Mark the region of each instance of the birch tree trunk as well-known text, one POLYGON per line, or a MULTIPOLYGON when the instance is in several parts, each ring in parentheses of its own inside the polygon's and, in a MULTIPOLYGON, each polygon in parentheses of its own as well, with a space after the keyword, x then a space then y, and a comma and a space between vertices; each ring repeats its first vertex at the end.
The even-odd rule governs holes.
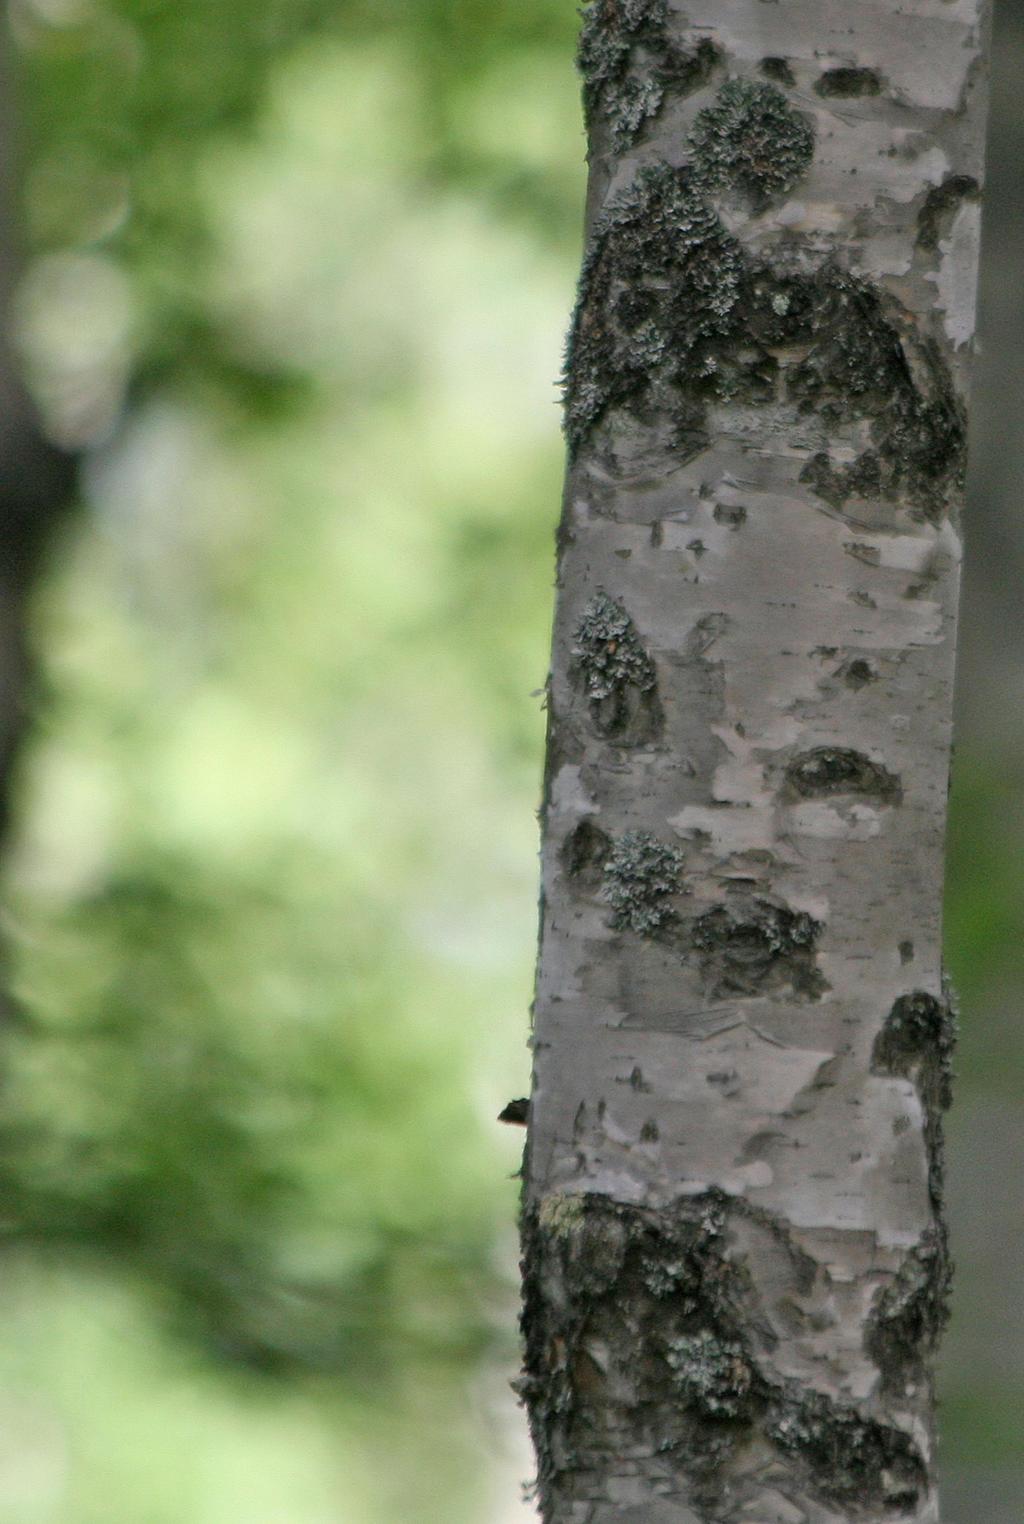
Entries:
POLYGON ((984 115, 985 0, 686 0, 594 0, 585 11, 580 53, 590 139, 587 245, 565 371, 569 466, 561 530, 543 827, 543 909, 523 1211, 525 1396, 538 1453, 540 1509, 547 1524, 824 1524, 939 1520, 930 1360, 944 1320, 950 1268, 942 1216, 942 1131, 955 1023, 941 964, 941 898, 965 446, 964 398, 973 338, 984 115))

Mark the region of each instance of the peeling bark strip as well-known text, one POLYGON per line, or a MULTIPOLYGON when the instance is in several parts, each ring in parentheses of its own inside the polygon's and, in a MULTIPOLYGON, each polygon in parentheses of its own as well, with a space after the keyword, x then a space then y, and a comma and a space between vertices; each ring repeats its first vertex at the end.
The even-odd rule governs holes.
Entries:
POLYGON ((569 467, 561 532, 544 813, 542 934, 523 1208, 525 1395, 538 1452, 540 1504, 546 1524, 725 1524, 937 1524, 930 1360, 944 1324, 950 1269, 942 1216, 942 1112, 948 1104, 955 1020, 941 971, 940 904, 965 445, 965 395, 972 346, 983 128, 985 0, 870 0, 837 9, 818 0, 591 0, 579 49, 590 142, 588 240, 564 373, 569 467))

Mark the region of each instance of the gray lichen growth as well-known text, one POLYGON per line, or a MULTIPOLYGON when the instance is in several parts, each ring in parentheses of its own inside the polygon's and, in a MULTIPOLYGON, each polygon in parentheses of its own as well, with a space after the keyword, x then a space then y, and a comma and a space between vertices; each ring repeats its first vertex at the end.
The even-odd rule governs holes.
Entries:
POLYGON ((741 78, 726 81, 713 103, 699 113, 689 140, 699 183, 711 190, 734 189, 746 195, 757 208, 787 194, 810 166, 814 149, 814 132, 808 119, 791 107, 784 94, 774 84, 741 78))
POLYGON ((881 764, 873 761, 864 754, 848 748, 821 746, 794 757, 786 769, 786 779, 789 791, 796 797, 810 799, 848 795, 867 796, 884 803, 898 802, 902 795, 899 779, 881 764))
POLYGON ((819 998, 827 986, 815 963, 814 948, 823 927, 805 912, 797 912, 762 898, 740 895, 729 903, 713 907, 697 919, 690 930, 691 943, 698 952, 711 998, 756 995, 786 986, 804 998, 819 998))
MULTIPOLYGON (((665 384, 717 394, 716 346, 732 334, 746 266, 743 252, 686 171, 661 163, 642 168, 631 186, 609 206, 598 222, 582 271, 577 305, 567 345, 565 368, 566 404, 565 429, 573 453, 610 408, 626 405, 636 415, 652 402, 660 401, 665 384)), ((664 399, 677 414, 681 430, 699 433, 703 409, 678 396, 664 399)))
POLYGON ((702 39, 692 51, 681 47, 672 34, 666 0, 591 0, 584 10, 577 62, 583 81, 584 108, 589 128, 594 131, 599 120, 606 124, 614 149, 622 152, 638 139, 647 121, 657 115, 667 95, 680 96, 706 83, 718 59, 718 50, 709 39, 702 39))
POLYGON ((676 848, 660 841, 647 831, 629 831, 615 841, 603 868, 605 880, 601 895, 612 908, 611 924, 617 930, 630 930, 649 937, 676 918, 670 899, 682 890, 682 855, 676 848))
POLYGON ((952 1268, 944 1226, 937 1225, 925 1232, 918 1244, 909 1251, 893 1280, 878 1293, 870 1317, 865 1347, 880 1369, 885 1391, 899 1392, 909 1380, 919 1378, 948 1321, 952 1268))
POLYGON ((682 1399, 701 1413, 712 1418, 741 1418, 748 1409, 754 1384, 754 1374, 743 1346, 738 1341, 725 1339, 705 1329, 694 1335, 678 1337, 666 1342, 666 1361, 675 1374, 682 1399))
POLYGON ((656 677, 654 665, 639 638, 635 624, 621 603, 600 589, 587 605, 575 630, 571 654, 582 674, 589 698, 595 701, 609 699, 625 686, 632 686, 644 693, 654 688, 656 677))

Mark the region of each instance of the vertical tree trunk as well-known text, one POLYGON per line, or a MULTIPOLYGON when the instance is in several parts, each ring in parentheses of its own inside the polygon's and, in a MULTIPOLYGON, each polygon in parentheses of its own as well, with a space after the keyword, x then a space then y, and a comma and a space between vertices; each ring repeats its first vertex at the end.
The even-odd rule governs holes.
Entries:
POLYGON ((940 916, 965 444, 964 393, 973 337, 984 99, 985 0, 686 0, 594 0, 585 13, 580 55, 591 142, 587 248, 566 363, 568 476, 560 545, 543 836, 543 913, 523 1215, 526 1366, 522 1384, 538 1453, 541 1511, 548 1524, 881 1521, 938 1520, 930 1359, 944 1321, 949 1269, 942 1215, 942 1110, 948 1104, 954 1019, 942 974, 940 916))

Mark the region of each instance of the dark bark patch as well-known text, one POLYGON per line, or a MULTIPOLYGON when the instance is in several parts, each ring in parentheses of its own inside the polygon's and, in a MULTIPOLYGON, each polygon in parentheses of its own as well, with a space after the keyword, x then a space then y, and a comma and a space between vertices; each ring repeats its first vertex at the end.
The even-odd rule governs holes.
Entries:
POLYGON ((571 651, 571 670, 584 687, 592 722, 598 734, 623 746, 648 744, 660 731, 663 718, 657 694, 656 668, 641 639, 634 623, 622 604, 600 589, 585 607, 575 631, 571 651))
POLYGON ((941 1208, 944 1176, 944 1141, 942 1115, 952 1102, 952 1064, 957 1038, 957 1013, 955 996, 949 981, 944 979, 942 999, 920 990, 901 996, 894 1004, 874 1044, 871 1063, 872 1073, 895 1075, 912 1080, 920 1096, 925 1116, 924 1132, 929 1164, 929 1183, 931 1198, 937 1210, 941 1208))
POLYGON ((893 1006, 875 1042, 872 1057, 872 1071, 913 1079, 925 1098, 944 1110, 950 1105, 952 1092, 952 1061, 957 1037, 955 1013, 948 998, 940 999, 921 990, 900 997, 893 1006))
POLYGON ((908 1252, 892 1281, 879 1292, 872 1307, 864 1347, 880 1369, 885 1392, 900 1394, 909 1381, 920 1379, 949 1319, 949 1302, 952 1279, 952 1266, 944 1227, 938 1225, 925 1232, 918 1244, 908 1252))
POLYGON ((586 259, 566 353, 565 428, 573 456, 599 422, 624 412, 665 453, 689 460, 707 445, 706 410, 710 401, 744 401, 754 406, 776 400, 781 390, 803 413, 817 415, 828 428, 866 420, 873 442, 852 464, 840 463, 821 450, 809 458, 800 477, 823 500, 840 509, 852 498, 903 500, 936 523, 962 493, 966 463, 966 414, 936 344, 919 334, 910 315, 876 287, 830 264, 809 275, 786 274, 752 262, 707 201, 707 187, 696 171, 663 165, 648 166, 600 218, 586 259))
POLYGON ((845 66, 833 68, 823 72, 815 83, 815 92, 823 98, 876 96, 881 92, 884 82, 883 76, 874 68, 845 66))
POLYGON ((905 497, 937 522, 952 496, 962 492, 966 463, 966 424, 964 410, 935 343, 918 335, 910 318, 871 284, 831 266, 804 280, 803 299, 789 323, 790 339, 810 344, 808 354, 786 373, 787 390, 803 411, 815 413, 832 425, 866 419, 872 424, 873 447, 850 466, 839 466, 823 453, 811 458, 800 476, 825 500, 840 508, 851 497, 905 497))
POLYGON ((801 998, 818 999, 828 987, 815 962, 815 947, 823 927, 808 914, 743 893, 729 903, 715 906, 699 917, 690 928, 690 942, 699 958, 710 998, 753 996, 788 987, 801 998))
POLYGON ((916 1512, 923 1492, 927 1489, 927 1470, 920 1453, 910 1436, 901 1430, 864 1417, 857 1409, 831 1401, 825 1394, 815 1391, 792 1393, 776 1405, 768 1427, 769 1437, 784 1451, 799 1458, 806 1467, 811 1484, 818 1495, 848 1508, 854 1514, 875 1514, 882 1507, 906 1514, 916 1512))
POLYGON ((744 195, 758 210, 789 193, 808 168, 814 153, 814 131, 808 118, 796 111, 774 84, 736 77, 723 84, 713 103, 698 114, 689 141, 698 182, 710 191, 730 189, 744 195))
POLYGON ((569 832, 562 843, 560 858, 563 871, 579 892, 590 895, 595 894, 601 887, 604 881, 604 868, 612 847, 611 837, 590 819, 584 819, 569 832))
POLYGON ((899 778, 881 764, 873 761, 863 753, 847 748, 821 746, 793 757, 786 770, 786 783, 788 795, 806 799, 825 798, 848 795, 871 798, 886 804, 898 803, 903 796, 899 778))
POLYGON ((847 687, 856 691, 877 680, 877 672, 869 661, 863 658, 854 658, 842 664, 838 673, 847 687))
POLYGON ((713 1507, 721 1492, 723 1466, 766 1405, 767 1387, 754 1362, 742 1330, 742 1306, 747 1280, 745 1270, 728 1258, 725 1200, 713 1191, 660 1213, 589 1194, 525 1206, 522 1219, 524 1375, 517 1388, 527 1404, 538 1458, 538 1489, 543 1519, 554 1519, 567 1490, 588 1474, 602 1476, 619 1465, 623 1447, 664 1455, 667 1474, 685 1472, 699 1501, 713 1507), (580 1379, 588 1351, 599 1356, 587 1364, 585 1381, 580 1379))
POLYGON ((740 528, 746 523, 748 515, 746 507, 739 505, 728 505, 716 503, 712 514, 716 522, 725 525, 732 530, 736 530, 740 528))
POLYGON ((937 250, 941 238, 956 211, 965 200, 979 200, 981 191, 978 181, 972 177, 954 174, 930 189, 918 214, 917 247, 927 251, 937 250))
POLYGON ((599 121, 606 125, 614 149, 620 152, 630 147, 641 135, 648 121, 657 115, 667 97, 680 98, 708 82, 720 58, 720 51, 710 39, 703 39, 692 49, 683 48, 675 39, 669 24, 668 0, 593 0, 585 7, 576 64, 583 79, 583 101, 588 129, 594 132, 599 121))
POLYGON ((629 930, 648 937, 663 929, 677 918, 671 899, 682 891, 682 854, 674 847, 662 842, 647 831, 629 831, 615 841, 603 866, 604 881, 602 896, 612 909, 611 924, 615 930, 629 930))
POLYGON ((924 1462, 909 1435, 852 1406, 772 1375, 771 1339, 740 1249, 739 1218, 751 1215, 788 1244, 787 1234, 768 1216, 713 1189, 660 1212, 588 1193, 525 1203, 522 1215, 524 1376, 516 1386, 528 1409, 538 1460, 538 1494, 544 1521, 561 1519, 578 1490, 620 1469, 623 1454, 661 1457, 666 1490, 684 1485, 702 1516, 718 1519, 748 1456, 771 1444, 793 1487, 844 1509, 852 1519, 915 1511, 928 1482, 924 1462))
POLYGON ((796 80, 789 63, 785 58, 774 56, 768 56, 761 59, 759 66, 760 71, 765 78, 778 85, 789 87, 795 86, 796 80))

